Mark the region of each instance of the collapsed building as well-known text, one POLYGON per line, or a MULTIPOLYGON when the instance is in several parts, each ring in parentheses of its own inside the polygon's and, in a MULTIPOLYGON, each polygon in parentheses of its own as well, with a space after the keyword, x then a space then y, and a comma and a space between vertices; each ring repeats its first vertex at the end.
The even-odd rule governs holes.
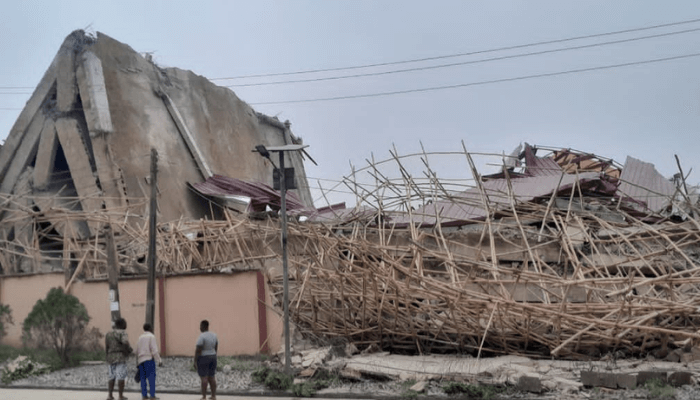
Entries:
MULTIPOLYGON (((183 224, 191 227, 169 232, 191 239, 191 253, 184 246, 176 251, 184 257, 176 263, 199 266, 204 245, 194 240, 201 235, 197 227, 208 221, 226 219, 226 213, 238 214, 226 206, 243 207, 234 197, 215 204, 189 186, 221 175, 236 179, 267 182, 272 180, 273 165, 252 151, 258 145, 271 147, 302 143, 291 131, 289 123, 258 113, 228 89, 214 85, 204 77, 176 68, 161 68, 149 58, 104 34, 91 35, 75 30, 64 42, 21 112, 0 151, 0 303, 12 305, 14 319, 21 322, 38 298, 42 298, 51 286, 62 286, 87 304, 94 326, 105 332, 110 329, 109 312, 115 297, 106 294, 108 232, 112 232, 121 276, 138 279, 121 283, 121 312, 132 321, 143 319, 142 283, 135 284, 146 272, 150 185, 157 182, 157 220, 162 223, 159 234, 165 234, 169 224, 183 224), (91 278, 94 284, 81 284, 91 278)), ((174 315, 155 328, 163 332, 170 323, 177 329, 176 318, 183 320, 181 308, 197 302, 175 287, 181 284, 196 288, 205 278, 161 282, 158 315, 174 315), (175 295, 164 296, 165 290, 175 295)), ((264 286, 250 293, 236 289, 256 282, 255 273, 222 279, 240 296, 214 298, 225 307, 257 307, 257 296, 265 297, 264 286)), ((277 341, 267 339, 266 323, 275 324, 274 318, 262 312, 259 318, 253 316, 247 326, 260 327, 260 332, 250 332, 251 344, 225 351, 253 353, 277 341)), ((300 151, 285 154, 286 164, 295 168, 299 188, 289 195, 308 207, 312 204, 300 151)), ((10 328, 7 343, 21 345, 21 323, 10 328)), ((161 251, 160 271, 173 271, 165 254, 161 251)), ((183 342, 181 351, 171 336, 171 353, 190 353, 183 342)), ((194 309, 184 323, 197 324, 194 309)), ((134 323, 132 335, 138 335, 138 323, 134 323)))
MULTIPOLYGON (((73 244, 97 237, 110 220, 125 220, 133 229, 140 229, 148 212, 148 198, 150 194, 151 149, 156 149, 159 158, 158 189, 158 219, 162 221, 212 219, 221 218, 219 207, 200 196, 187 185, 218 175, 254 181, 272 181, 272 165, 251 151, 258 144, 269 146, 301 143, 290 131, 290 125, 256 112, 230 90, 216 86, 203 77, 175 68, 161 68, 129 47, 101 33, 94 37, 77 30, 69 35, 12 128, 0 153, 0 193, 4 196, 0 240, 13 245, 0 255, 0 267, 4 273, 41 271, 64 268, 65 255, 73 244), (40 255, 31 255, 35 244, 39 245, 40 255), (84 218, 70 217, 74 212, 83 212, 84 218), (27 213, 36 215, 35 219, 27 218, 27 213)), ((312 206, 302 159, 296 151, 287 155, 289 164, 296 168, 300 188, 294 192, 305 205, 312 206)), ((137 272, 144 254, 138 251, 131 256, 137 261, 125 265, 137 272)))
MULTIPOLYGON (((288 152, 286 163, 295 167, 298 190, 289 193, 290 316, 301 336, 322 342, 342 338, 362 348, 373 347, 410 354, 429 353, 511 354, 579 359, 596 358, 610 352, 662 356, 676 348, 688 348, 699 338, 700 229, 696 195, 681 172, 672 181, 661 176, 651 164, 629 157, 623 165, 593 154, 566 149, 526 145, 507 157, 492 155, 500 171, 481 176, 469 151, 453 153, 463 160, 465 176, 472 176, 467 186, 455 188, 430 169, 429 153, 416 156, 424 167, 420 174, 410 174, 406 158, 393 152, 391 160, 371 163, 343 181, 359 200, 352 209, 340 204, 314 209, 300 152, 288 152), (361 174, 371 177, 371 185, 354 179, 361 174)), ((281 342, 280 315, 282 297, 279 192, 271 188, 273 165, 250 151, 258 144, 269 146, 301 143, 285 123, 257 113, 228 90, 190 72, 160 67, 123 44, 99 33, 95 38, 78 31, 68 37, 12 129, 0 153, 0 268, 0 302, 11 304, 19 321, 50 285, 60 284, 86 301, 95 326, 108 330, 110 302, 107 298, 107 232, 112 230, 124 292, 122 311, 141 320, 148 233, 147 226, 151 147, 159 153, 158 186, 157 270, 159 277, 158 341, 171 354, 188 354, 196 331, 168 337, 164 332, 193 323, 210 304, 222 305, 207 316, 217 322, 217 334, 237 338, 237 345, 223 340, 222 355, 276 351, 281 342), (250 340, 239 330, 255 326, 250 340)), ((14 327, 9 332, 12 343, 20 343, 20 328, 14 327)))
POLYGON ((309 337, 347 338, 360 347, 376 345, 382 349, 411 354, 428 353, 510 354, 592 360, 605 355, 666 357, 691 348, 699 337, 700 228, 695 189, 688 187, 682 172, 668 181, 652 165, 629 156, 623 165, 596 155, 569 150, 526 145, 511 156, 495 161, 503 167, 499 173, 480 176, 467 149, 460 155, 473 175, 472 187, 460 191, 450 190, 429 167, 428 154, 421 155, 426 179, 415 179, 397 153, 393 158, 399 180, 392 180, 374 162, 364 169, 377 181, 375 186, 346 182, 366 204, 364 209, 336 213, 338 219, 325 231, 300 224, 294 227, 298 260, 292 263, 293 293, 290 303, 291 316, 309 337))

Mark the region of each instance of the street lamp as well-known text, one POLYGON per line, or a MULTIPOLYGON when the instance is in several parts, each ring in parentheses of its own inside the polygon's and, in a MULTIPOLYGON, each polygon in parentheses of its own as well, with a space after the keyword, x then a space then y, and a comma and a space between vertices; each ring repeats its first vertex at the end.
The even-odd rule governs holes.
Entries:
POLYGON ((286 169, 284 165, 284 152, 291 151, 301 151, 308 156, 310 160, 316 164, 315 161, 303 150, 309 145, 292 144, 283 146, 267 147, 263 145, 257 145, 252 151, 257 152, 262 156, 270 160, 274 167, 274 163, 270 158, 270 152, 275 152, 279 153, 279 168, 274 169, 275 174, 273 174, 274 188, 280 190, 281 198, 281 207, 280 214, 282 234, 281 237, 282 248, 283 280, 284 333, 285 341, 285 373, 291 375, 290 333, 289 330, 289 309, 288 276, 287 243, 287 226, 286 203, 286 189, 296 189, 294 178, 294 169, 290 168, 286 169))

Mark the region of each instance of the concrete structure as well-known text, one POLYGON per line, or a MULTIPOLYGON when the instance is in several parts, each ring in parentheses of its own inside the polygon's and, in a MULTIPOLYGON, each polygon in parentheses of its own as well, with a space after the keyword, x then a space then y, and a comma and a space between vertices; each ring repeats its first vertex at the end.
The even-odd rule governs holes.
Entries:
MULTIPOLYGON (((227 88, 219 87, 195 73, 174 68, 161 68, 126 45, 100 33, 93 37, 76 30, 69 35, 17 120, 0 151, 0 201, 3 207, 0 217, 0 240, 12 241, 17 253, 29 255, 28 243, 42 242, 43 237, 32 232, 30 219, 21 213, 28 210, 45 213, 60 209, 89 213, 105 211, 124 215, 134 226, 142 226, 139 216, 147 216, 150 174, 150 148, 156 149, 159 156, 158 189, 159 195, 158 220, 164 222, 182 219, 215 219, 220 216, 216 205, 191 190, 187 183, 198 183, 216 174, 250 181, 272 183, 273 164, 251 151, 256 145, 275 146, 302 142, 290 132, 290 124, 258 113, 227 88), (75 196, 80 201, 64 201, 75 196)), ((60 236, 84 239, 100 235, 101 224, 93 220, 54 218, 44 230, 55 229, 60 236)), ((0 266, 5 273, 44 271, 60 268, 60 262, 48 258, 40 263, 0 257, 0 266)), ((300 153, 287 153, 287 165, 295 166, 298 188, 294 193, 308 206, 313 206, 300 153)))

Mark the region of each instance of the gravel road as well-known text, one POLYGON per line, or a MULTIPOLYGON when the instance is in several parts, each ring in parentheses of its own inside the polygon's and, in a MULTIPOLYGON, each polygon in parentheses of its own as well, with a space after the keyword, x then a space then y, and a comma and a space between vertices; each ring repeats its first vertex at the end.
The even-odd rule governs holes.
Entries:
MULTIPOLYGON (((83 388, 100 389, 107 388, 107 365, 103 363, 69 368, 38 376, 34 376, 12 382, 9 387, 62 388, 83 388)), ((221 394, 236 393, 261 394, 267 391, 265 387, 252 381, 251 374, 256 368, 266 363, 262 361, 252 360, 220 360, 219 365, 230 362, 231 368, 224 368, 216 374, 218 390, 221 394)), ((199 389, 200 379, 195 372, 190 370, 193 358, 189 357, 165 357, 163 366, 157 368, 156 388, 160 391, 189 392, 196 393, 199 389)), ((351 394, 373 396, 395 396, 406 391, 406 387, 399 382, 377 382, 368 380, 354 383, 337 383, 319 393, 332 394, 351 394)), ((128 364, 130 371, 126 386, 127 391, 140 391, 140 384, 133 381, 133 376, 136 370, 135 361, 131 360, 128 364)), ((434 395, 445 395, 437 384, 428 386, 429 394, 434 395)))
MULTIPOLYGON (((15 381, 8 387, 61 388, 85 388, 102 390, 107 388, 107 365, 103 364, 87 365, 65 369, 42 375, 15 381)), ((252 381, 251 374, 257 367, 265 365, 265 361, 222 358, 219 365, 229 363, 231 368, 224 368, 216 374, 220 394, 261 394, 268 392, 263 386, 252 381)), ((192 357, 165 357, 164 366, 157 369, 157 390, 163 392, 182 392, 197 393, 199 389, 199 378, 195 372, 190 370, 192 363, 192 357)), ((400 397, 411 398, 403 395, 408 389, 405 383, 394 381, 378 381, 364 380, 359 382, 340 382, 318 393, 318 397, 349 394, 359 398, 400 397)), ((566 397, 572 399, 593 399, 600 400, 648 398, 649 394, 644 388, 633 390, 588 389, 575 394, 567 392, 566 397)), ((555 399, 562 398, 562 393, 552 392, 536 395, 512 392, 505 397, 497 396, 501 399, 555 399)), ((674 399, 687 400, 700 398, 700 389, 696 386, 686 386, 675 390, 674 399)), ((126 387, 127 391, 140 392, 140 384, 134 382, 132 378, 136 370, 135 361, 129 362, 130 372, 126 387)), ((428 397, 447 397, 438 382, 430 382, 426 388, 428 397)))

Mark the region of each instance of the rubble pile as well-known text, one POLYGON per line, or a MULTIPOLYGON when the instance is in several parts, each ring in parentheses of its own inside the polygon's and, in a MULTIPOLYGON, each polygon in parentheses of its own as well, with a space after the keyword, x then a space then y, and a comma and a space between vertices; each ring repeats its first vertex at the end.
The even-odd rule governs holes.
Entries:
MULTIPOLYGON (((537 157, 537 147, 526 146, 515 158, 519 167, 505 165, 499 174, 479 176, 469 153, 464 153, 475 174, 475 186, 459 193, 443 191, 437 178, 422 187, 404 173, 404 185, 380 179, 376 192, 357 195, 376 200, 374 213, 357 214, 324 230, 305 223, 290 226, 292 249, 290 314, 302 332, 311 337, 324 338, 345 337, 361 349, 373 344, 396 353, 415 354, 458 352, 485 355, 501 354, 593 360, 610 353, 620 356, 641 356, 649 354, 662 358, 677 348, 689 351, 699 338, 700 229, 693 192, 660 176, 653 166, 629 157, 623 167, 597 156, 564 150, 537 157), (404 210, 381 207, 396 199, 382 198, 382 193, 398 193, 403 196, 404 210)), ((281 294, 281 278, 273 281, 281 294)))

